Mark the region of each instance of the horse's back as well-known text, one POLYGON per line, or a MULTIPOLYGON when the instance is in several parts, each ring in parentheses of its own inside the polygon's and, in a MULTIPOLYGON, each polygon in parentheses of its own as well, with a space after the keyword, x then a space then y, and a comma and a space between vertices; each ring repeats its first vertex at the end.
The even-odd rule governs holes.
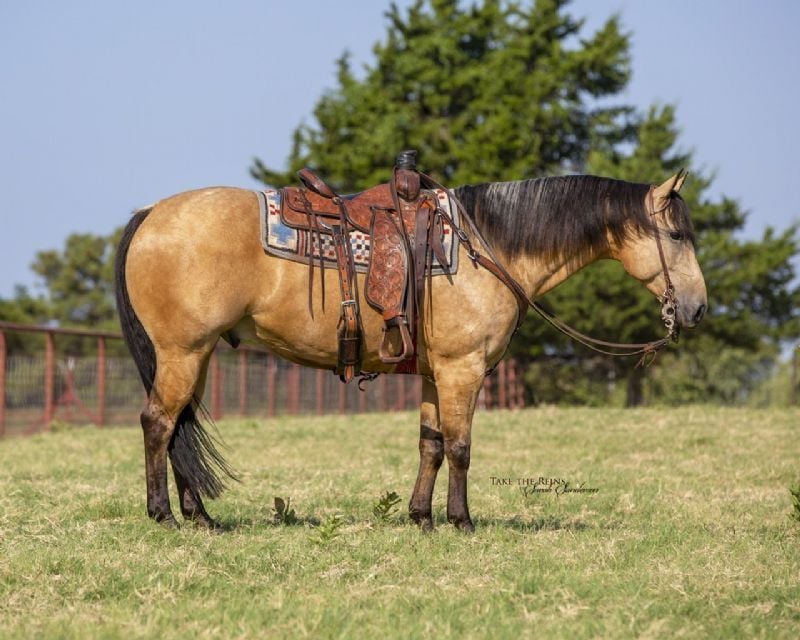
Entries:
POLYGON ((251 190, 234 187, 210 187, 180 193, 161 200, 150 207, 151 211, 143 227, 159 234, 167 241, 172 233, 181 241, 188 227, 198 236, 198 241, 213 237, 222 227, 234 233, 239 229, 248 234, 258 222, 258 206, 256 194, 251 190))

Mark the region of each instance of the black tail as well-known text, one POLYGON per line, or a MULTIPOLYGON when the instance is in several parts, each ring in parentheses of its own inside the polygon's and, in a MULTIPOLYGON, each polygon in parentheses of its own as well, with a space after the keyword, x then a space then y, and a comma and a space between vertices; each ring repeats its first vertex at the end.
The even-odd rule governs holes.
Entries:
MULTIPOLYGON (((179 417, 168 449, 171 460, 177 471, 198 496, 204 495, 210 498, 217 498, 226 487, 220 476, 236 479, 235 475, 217 449, 214 438, 205 430, 190 403, 184 408, 179 417)), ((126 282, 126 260, 129 247, 134 235, 152 209, 142 209, 134 214, 125 229, 118 248, 115 266, 116 291, 117 305, 123 336, 135 362, 147 394, 151 394, 156 372, 156 359, 154 346, 131 305, 126 282)), ((194 399, 204 417, 209 417, 199 398, 194 399)))
POLYGON ((115 277, 117 308, 120 320, 123 336, 134 360, 147 394, 150 394, 155 379, 156 365, 155 350, 149 337, 146 333, 131 304, 128 292, 126 278, 126 263, 129 246, 134 235, 151 210, 143 209, 134 213, 123 233, 117 252, 115 266, 115 277))

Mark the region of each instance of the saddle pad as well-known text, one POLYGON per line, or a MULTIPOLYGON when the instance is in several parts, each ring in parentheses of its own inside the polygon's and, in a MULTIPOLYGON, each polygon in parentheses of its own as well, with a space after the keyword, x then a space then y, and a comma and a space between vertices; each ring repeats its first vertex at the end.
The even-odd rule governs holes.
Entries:
MULTIPOLYGON (((280 212, 281 206, 279 190, 265 190, 257 192, 260 210, 262 246, 268 254, 307 264, 311 256, 318 265, 320 251, 317 234, 309 231, 290 228, 281 221, 280 212)), ((446 220, 443 224, 443 247, 450 262, 450 268, 443 267, 433 255, 432 275, 456 274, 458 266, 458 240, 446 220)), ((366 273, 370 258, 370 235, 355 229, 349 234, 356 271, 366 273)), ((327 268, 336 268, 336 258, 332 237, 325 233, 321 234, 323 265, 327 268)), ((458 223, 457 210, 451 205, 448 193, 443 190, 434 190, 440 207, 458 223)))

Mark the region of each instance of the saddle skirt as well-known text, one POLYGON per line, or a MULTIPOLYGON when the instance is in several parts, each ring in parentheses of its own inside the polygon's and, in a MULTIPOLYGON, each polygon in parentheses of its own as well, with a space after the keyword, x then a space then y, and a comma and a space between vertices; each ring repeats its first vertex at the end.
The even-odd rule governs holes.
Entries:
MULTIPOLYGON (((311 259, 316 267, 321 257, 324 268, 337 269, 336 253, 332 236, 328 233, 318 233, 287 225, 281 216, 281 190, 269 190, 257 191, 260 210, 261 232, 262 247, 268 254, 308 265, 311 259)), ((449 265, 442 265, 434 254, 430 275, 456 274, 458 267, 458 239, 447 221, 443 219, 442 232, 442 245, 449 265)), ((357 272, 366 273, 370 264, 372 243, 369 233, 354 227, 349 231, 349 237, 354 265, 357 272)), ((436 189, 433 193, 441 209, 459 225, 457 208, 451 204, 447 190, 436 189)))

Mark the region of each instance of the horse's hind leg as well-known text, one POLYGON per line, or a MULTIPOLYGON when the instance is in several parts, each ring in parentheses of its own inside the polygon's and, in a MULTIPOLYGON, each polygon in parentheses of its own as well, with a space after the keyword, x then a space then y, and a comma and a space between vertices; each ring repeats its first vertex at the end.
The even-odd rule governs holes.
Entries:
POLYGON ((206 510, 199 494, 173 463, 172 466, 179 498, 181 513, 185 519, 193 522, 200 527, 216 530, 221 529, 217 522, 213 520, 206 510))
POLYGON ((141 416, 144 440, 148 515, 156 521, 170 525, 178 526, 171 510, 167 482, 167 461, 168 449, 180 414, 193 397, 204 358, 204 354, 184 352, 172 354, 156 352, 156 377, 146 407, 141 416))
POLYGON ((409 505, 409 517, 425 531, 433 530, 432 509, 432 496, 434 488, 435 480, 444 458, 444 439, 440 429, 437 391, 434 382, 423 378, 422 401, 420 409, 420 431, 419 446, 420 462, 418 476, 409 505))
MULTIPOLYGON (((192 521, 202 527, 212 529, 220 529, 219 525, 207 513, 199 493, 182 473, 172 460, 172 467, 179 499, 182 516, 187 520, 192 521)), ((199 409, 198 402, 202 400, 208 368, 208 357, 202 363, 192 400, 187 407, 193 410, 194 415, 199 409)), ((193 419, 184 414, 183 419, 193 419)))
POLYGON ((167 470, 166 463, 167 445, 173 433, 175 424, 158 400, 151 395, 147 405, 141 414, 141 425, 143 430, 145 455, 145 469, 147 493, 147 510, 148 516, 158 522, 177 527, 177 522, 174 517, 171 510, 167 482, 167 470))

